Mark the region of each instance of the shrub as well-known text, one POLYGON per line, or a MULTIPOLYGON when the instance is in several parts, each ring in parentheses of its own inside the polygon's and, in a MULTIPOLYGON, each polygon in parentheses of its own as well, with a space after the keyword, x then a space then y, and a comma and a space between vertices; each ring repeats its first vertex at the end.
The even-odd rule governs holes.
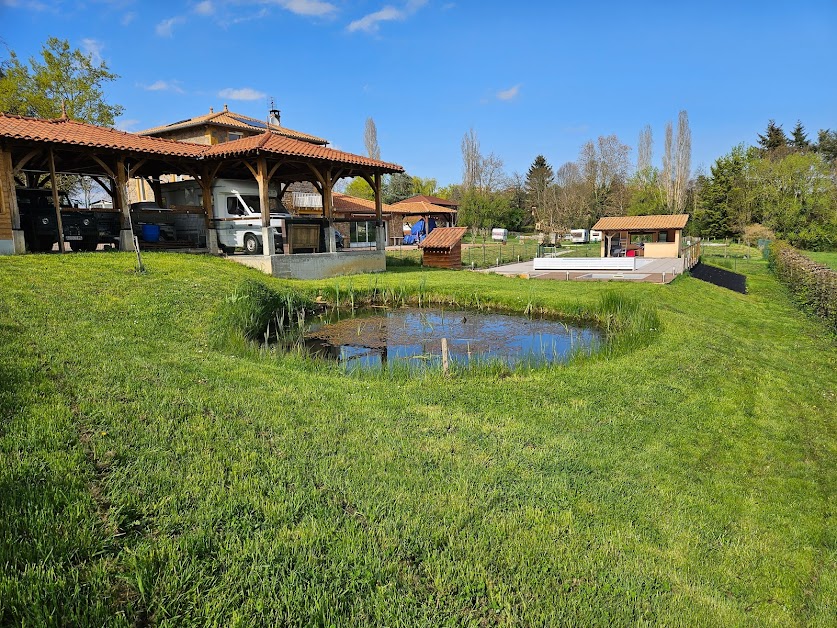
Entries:
POLYGON ((837 330, 837 272, 812 260, 784 242, 776 241, 771 246, 771 266, 777 277, 787 285, 797 301, 824 319, 832 329, 837 330))
POLYGON ((756 246, 759 240, 771 240, 775 239, 775 235, 773 231, 767 227, 758 223, 754 223, 745 227, 743 234, 743 241, 748 246, 756 246))

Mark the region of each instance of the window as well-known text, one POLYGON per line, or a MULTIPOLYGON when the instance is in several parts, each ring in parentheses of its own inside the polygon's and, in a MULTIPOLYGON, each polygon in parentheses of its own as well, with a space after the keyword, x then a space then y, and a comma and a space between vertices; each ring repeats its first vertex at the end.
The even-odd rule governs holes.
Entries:
POLYGON ((668 232, 666 231, 660 231, 658 235, 658 242, 667 242, 668 240, 668 232))
POLYGON ((376 240, 376 226, 374 221, 365 221, 361 222, 354 222, 350 223, 350 246, 357 248, 371 247, 375 246, 376 240))
POLYGON ((229 132, 228 135, 228 141, 233 141, 237 140, 242 139, 243 135, 242 133, 238 132, 229 132))
POLYGON ((645 233, 641 233, 639 234, 631 234, 630 240, 632 244, 636 244, 648 242, 652 242, 652 235, 645 233))

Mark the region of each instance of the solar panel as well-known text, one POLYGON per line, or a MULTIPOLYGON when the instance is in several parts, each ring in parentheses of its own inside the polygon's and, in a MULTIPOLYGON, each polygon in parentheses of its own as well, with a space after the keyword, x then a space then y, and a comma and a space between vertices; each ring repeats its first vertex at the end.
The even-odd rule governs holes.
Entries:
POLYGON ((229 116, 238 121, 252 127, 264 129, 268 129, 268 126, 264 123, 260 121, 246 119, 236 116, 229 116))

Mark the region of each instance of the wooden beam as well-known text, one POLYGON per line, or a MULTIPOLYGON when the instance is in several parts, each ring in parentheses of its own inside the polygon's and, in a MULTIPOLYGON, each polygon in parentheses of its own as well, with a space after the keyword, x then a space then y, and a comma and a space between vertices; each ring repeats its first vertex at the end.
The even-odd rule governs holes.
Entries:
POLYGON ((91 158, 99 165, 110 178, 116 180, 117 178, 116 173, 102 160, 94 154, 90 154, 91 158))
POLYGON ((98 176, 90 175, 90 177, 108 193, 111 197, 113 202, 114 192, 112 185, 112 179, 110 184, 106 183, 105 180, 98 176))
POLYGON ((280 160, 275 164, 273 166, 270 170, 268 174, 268 180, 272 179, 274 176, 277 170, 280 166, 284 165, 285 162, 280 160))
POLYGON ((38 149, 34 149, 27 153, 18 161, 17 165, 14 165, 12 171, 14 175, 18 174, 29 161, 36 156, 42 152, 38 149))
MULTIPOLYGON (((241 160, 241 163, 245 165, 254 177, 258 180, 259 176, 257 169, 252 167, 249 162, 245 160, 241 160)), ((262 157, 258 158, 261 159, 265 159, 262 157)), ((258 165, 258 160, 257 162, 257 167, 258 165)))
POLYGON ((264 156, 257 157, 257 170, 256 177, 259 188, 260 209, 263 228, 268 228, 270 225, 269 190, 268 172, 266 160, 264 156))
POLYGON ((50 146, 48 153, 52 194, 58 229, 59 252, 63 254, 65 246, 63 230, 63 223, 61 215, 60 203, 57 186, 57 179, 55 167, 54 152, 52 147, 50 146))
POLYGON ((375 195, 375 200, 376 222, 377 227, 381 227, 383 223, 382 216, 382 179, 380 174, 376 173, 374 176, 373 190, 375 195))

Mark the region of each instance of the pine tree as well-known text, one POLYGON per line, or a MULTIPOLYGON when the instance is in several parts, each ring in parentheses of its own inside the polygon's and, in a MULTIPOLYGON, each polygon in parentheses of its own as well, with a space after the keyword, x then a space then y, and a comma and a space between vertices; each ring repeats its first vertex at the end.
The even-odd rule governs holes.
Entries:
POLYGON ((540 209, 544 203, 547 190, 554 180, 554 172, 552 168, 548 163, 544 156, 538 155, 529 169, 527 173, 525 187, 527 201, 531 207, 540 209))
POLYGON ((796 149, 800 151, 807 151, 811 146, 811 144, 807 137, 807 134, 802 123, 798 120, 792 132, 790 143, 796 149))
POLYGON ((773 151, 788 146, 788 139, 781 125, 777 125, 773 119, 769 119, 765 135, 758 134, 758 142, 762 150, 766 152, 773 151))

